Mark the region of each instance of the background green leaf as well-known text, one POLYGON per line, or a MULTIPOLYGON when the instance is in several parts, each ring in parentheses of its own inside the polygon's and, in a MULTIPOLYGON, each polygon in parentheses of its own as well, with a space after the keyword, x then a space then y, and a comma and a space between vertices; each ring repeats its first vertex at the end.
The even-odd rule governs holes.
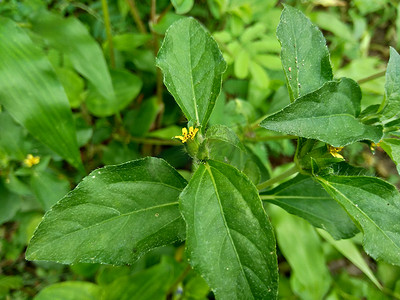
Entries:
POLYGON ((192 9, 194 2, 194 0, 171 0, 171 2, 173 5, 177 14, 184 14, 188 12, 192 9))
POLYGON ((34 299, 37 300, 73 300, 77 299, 86 300, 96 300, 101 299, 102 295, 102 288, 90 282, 72 281, 67 281, 65 282, 57 283, 49 286, 42 290, 34 299))
POLYGON ((331 283, 331 279, 329 271, 327 267, 320 239, 314 228, 306 221, 287 213, 278 207, 274 207, 274 209, 271 208, 271 220, 275 229, 279 247, 291 268, 292 274, 290 280, 290 284, 294 292, 303 299, 309 299, 318 300, 323 299, 329 288, 331 283))
POLYGON ((400 175, 400 140, 395 138, 383 138, 379 143, 380 147, 388 154, 392 161, 396 164, 397 170, 397 171, 400 175))
POLYGON ((281 58, 283 67, 288 85, 289 93, 292 101, 304 95, 321 87, 324 83, 333 79, 332 70, 330 63, 328 50, 325 39, 319 29, 300 11, 285 4, 277 30, 277 36, 281 44, 281 58))
POLYGON ((142 80, 137 76, 126 70, 113 70, 110 72, 115 91, 115 97, 111 100, 100 94, 97 87, 90 84, 89 87, 89 92, 86 99, 86 103, 89 110, 94 116, 103 117, 113 115, 126 107, 140 92, 142 85, 142 80))
POLYGON ((215 161, 210 161, 205 164, 200 165, 186 188, 180 196, 180 208, 187 225, 187 231, 186 252, 190 263, 205 279, 218 299, 275 299, 277 295, 277 283, 278 279, 275 241, 271 227, 255 187, 245 176, 232 166, 215 161))
POLYGON ((68 18, 64 18, 55 14, 43 11, 41 11, 32 18, 32 30, 43 38, 50 46, 67 55, 75 69, 87 79, 107 101, 115 101, 115 95, 111 79, 102 50, 95 40, 91 36, 83 24, 76 18, 72 17, 68 18))
POLYGON ((363 241, 363 245, 366 252, 376 260, 383 260, 392 264, 400 265, 400 235, 399 231, 400 207, 400 194, 394 186, 380 179, 374 177, 358 176, 335 176, 331 175, 323 178, 321 176, 317 177, 323 186, 332 196, 338 203, 342 205, 347 212, 360 228, 364 234, 363 241))
POLYGON ((202 25, 192 18, 184 18, 174 23, 168 30, 158 54, 157 60, 157 64, 163 72, 164 76, 164 82, 167 88, 174 97, 176 101, 189 121, 200 125, 205 126, 209 118, 215 103, 217 97, 220 92, 222 74, 225 70, 226 64, 218 47, 215 41, 202 25))
POLYGON ((269 191, 263 192, 260 196, 262 200, 279 206, 288 212, 294 214, 303 218, 310 222, 313 226, 327 230, 335 239, 340 239, 352 237, 358 232, 357 228, 344 210, 322 187, 309 176, 299 175, 294 178, 269 191))
POLYGON ((185 180, 169 165, 161 159, 153 158, 146 158, 115 166, 105 167, 93 172, 87 177, 70 193, 49 210, 33 236, 26 253, 27 259, 53 261, 64 263, 84 262, 117 264, 130 264, 146 252, 151 249, 183 239, 185 227, 178 209, 178 196, 186 184, 185 180))
POLYGON ((12 21, 4 18, 0 18, 0 103, 5 107, 12 117, 21 124, 36 138, 56 152, 76 167, 83 169, 78 148, 74 124, 67 97, 54 71, 46 57, 34 44, 25 32, 12 21))
POLYGON ((386 73, 385 94, 385 103, 386 105, 381 113, 387 118, 391 118, 399 114, 400 108, 400 56, 394 48, 390 47, 390 58, 387 67, 386 73))
POLYGON ((361 94, 359 86, 352 80, 347 78, 343 78, 338 81, 327 82, 321 88, 298 99, 280 111, 268 117, 261 122, 260 126, 270 130, 312 139, 316 139, 327 143, 335 147, 341 147, 354 142, 362 140, 369 140, 378 143, 382 136, 382 127, 362 124, 357 118, 360 113, 360 106, 361 94))

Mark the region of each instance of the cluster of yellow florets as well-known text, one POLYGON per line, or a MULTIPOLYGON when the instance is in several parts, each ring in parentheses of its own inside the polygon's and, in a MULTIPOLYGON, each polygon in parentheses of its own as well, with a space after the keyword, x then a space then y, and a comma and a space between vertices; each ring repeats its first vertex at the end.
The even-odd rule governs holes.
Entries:
POLYGON ((340 158, 343 159, 343 156, 338 152, 342 151, 343 147, 334 147, 330 145, 328 145, 328 150, 331 155, 336 158, 340 158))
POLYGON ((32 154, 28 154, 26 158, 23 162, 26 166, 30 168, 31 167, 34 165, 35 165, 39 164, 40 160, 40 157, 38 156, 33 156, 32 154))
POLYGON ((180 136, 175 136, 174 138, 180 139, 183 144, 189 140, 193 140, 195 136, 199 129, 192 126, 190 126, 188 131, 186 127, 182 128, 182 135, 180 136))

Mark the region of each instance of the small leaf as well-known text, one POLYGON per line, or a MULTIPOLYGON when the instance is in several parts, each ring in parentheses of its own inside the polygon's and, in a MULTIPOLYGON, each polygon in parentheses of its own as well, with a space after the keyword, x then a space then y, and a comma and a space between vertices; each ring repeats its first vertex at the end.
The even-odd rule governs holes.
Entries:
POLYGON ((385 138, 379 142, 380 146, 387 154, 388 154, 392 161, 396 164, 397 170, 397 171, 400 175, 400 140, 395 138, 385 138))
POLYGON ((299 175, 294 178, 269 191, 263 192, 260 196, 262 200, 279 206, 288 212, 294 214, 303 218, 310 222, 313 226, 321 228, 326 230, 336 239, 350 238, 358 232, 357 228, 344 210, 322 187, 309 176, 299 175))
POLYGON ((120 276, 110 284, 105 287, 105 295, 104 299, 111 300, 130 300, 134 299, 147 300, 165 300, 169 289, 183 272, 182 264, 179 264, 172 258, 164 256, 161 262, 155 266, 133 274, 128 276, 120 276))
POLYGON ((102 50, 83 24, 78 19, 73 17, 65 18, 52 13, 42 11, 32 19, 32 30, 38 34, 48 42, 50 46, 67 55, 75 69, 86 78, 87 78, 92 85, 95 86, 99 94, 109 101, 116 101, 111 79, 102 50))
POLYGON ((400 230, 399 226, 400 212, 400 194, 394 186, 380 179, 374 177, 358 176, 332 176, 323 177, 315 177, 340 205, 341 204, 350 216, 356 223, 362 231, 364 235, 363 244, 365 251, 376 260, 383 260, 391 264, 400 265, 400 230))
POLYGON ((172 25, 167 32, 157 58, 157 64, 164 73, 164 83, 178 104, 189 121, 200 125, 205 126, 213 109, 217 97, 220 92, 222 74, 226 68, 226 64, 218 47, 215 41, 202 25, 192 18, 183 18, 172 25))
POLYGON ((390 47, 390 57, 386 72, 385 95, 385 99, 386 105, 382 113, 385 117, 389 119, 399 114, 400 108, 400 56, 394 48, 390 47))
POLYGON ((0 102, 15 120, 25 127, 33 136, 56 152, 77 168, 83 169, 79 152, 73 120, 67 97, 50 63, 45 56, 32 41, 27 34, 13 21, 0 17, 0 102))
POLYGON ((177 14, 185 14, 191 10, 194 4, 194 0, 171 0, 171 2, 173 5, 177 14))
POLYGON ((189 262, 202 276, 208 283, 218 299, 276 299, 278 279, 275 241, 272 229, 255 187, 245 176, 232 166, 215 161, 210 161, 205 164, 201 164, 193 176, 187 187, 180 196, 180 208, 187 225, 187 232, 186 251, 189 262))
POLYGON ((96 170, 89 175, 71 192, 62 199, 46 213, 43 220, 37 229, 28 247, 26 255, 28 260, 37 260, 54 261, 66 264, 79 262, 104 263, 119 265, 132 263, 142 255, 151 249, 183 239, 185 227, 178 208, 178 196, 186 184, 185 180, 169 165, 161 159, 153 158, 146 158, 119 165, 106 167, 96 170))
POLYGON ((330 63, 329 54, 325 39, 319 29, 300 11, 285 4, 277 30, 277 36, 281 44, 281 58, 288 85, 289 93, 292 101, 321 87, 324 83, 333 79, 332 70, 330 63))
POLYGON ((97 88, 93 87, 93 85, 89 84, 89 92, 86 99, 86 103, 89 110, 92 114, 99 117, 103 117, 112 115, 118 112, 126 107, 129 103, 133 101, 135 97, 139 94, 142 86, 142 80, 137 76, 128 71, 124 70, 112 70, 110 73, 115 89, 115 98, 110 100, 106 98, 99 93, 97 88))
POLYGON ((360 113, 360 108, 361 92, 357 83, 347 78, 343 78, 338 81, 327 82, 321 88, 298 99, 280 111, 268 117, 261 122, 260 126, 270 130, 277 131, 283 133, 322 141, 336 147, 341 147, 362 140, 370 140, 378 144, 382 136, 382 127, 362 124, 357 118, 360 113))
POLYGON ((219 161, 230 164, 241 170, 243 169, 246 159, 247 159, 246 150, 233 130, 226 126, 222 125, 214 125, 209 128, 206 133, 206 138, 200 146, 199 152, 204 152, 210 159, 219 161))
POLYGON ((40 293, 33 299, 38 300, 52 300, 56 299, 71 300, 77 299, 86 300, 97 300, 102 298, 102 291, 101 287, 89 282, 73 281, 67 281, 65 282, 57 283, 49 286, 40 291, 40 293))

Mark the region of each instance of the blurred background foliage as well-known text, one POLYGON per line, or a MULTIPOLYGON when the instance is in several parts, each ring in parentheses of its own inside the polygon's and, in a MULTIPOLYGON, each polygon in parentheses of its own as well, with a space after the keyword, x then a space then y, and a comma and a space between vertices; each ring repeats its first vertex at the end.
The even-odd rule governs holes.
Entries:
MULTIPOLYGON (((121 0, 98 1, 34 0, 25 1, 2 0, 0 4, 0 16, 15 21, 49 60, 68 98, 72 111, 80 153, 86 172, 108 164, 116 164, 146 156, 161 157, 180 170, 183 176, 190 178, 191 163, 181 144, 170 138, 179 134, 186 122, 174 100, 163 86, 161 73, 155 66, 155 58, 166 30, 173 22, 185 16, 192 16, 201 21, 217 41, 228 65, 223 81, 223 88, 210 120, 210 124, 224 124, 234 129, 259 164, 244 167, 254 182, 289 169, 295 149, 295 142, 257 127, 260 118, 279 110, 290 102, 279 56, 280 46, 275 34, 283 3, 294 6, 303 11, 323 32, 327 40, 336 77, 346 76, 359 81, 363 94, 363 108, 382 101, 385 79, 383 75, 389 58, 389 46, 400 49, 400 2, 385 0, 304 0, 300 1, 254 0, 121 0)), ((7 110, 0 106, 0 299, 214 299, 206 283, 186 265, 182 243, 151 251, 132 266, 118 267, 93 264, 78 264, 69 266, 53 263, 24 261, 24 252, 32 233, 46 211, 77 184, 85 174, 78 170, 50 148, 33 137, 27 129, 16 122, 7 110), (40 159, 26 160, 29 154, 40 159)), ((287 299, 400 299, 400 268, 374 261, 361 252, 359 235, 340 245, 305 221, 286 213, 279 208, 268 205, 267 209, 277 233, 280 276, 279 298, 287 299)), ((399 178, 394 165, 378 147, 373 154, 364 144, 358 143, 344 149, 344 156, 351 164, 363 167, 399 186, 399 178)), ((29 93, 23 101, 29 101, 29 93)))

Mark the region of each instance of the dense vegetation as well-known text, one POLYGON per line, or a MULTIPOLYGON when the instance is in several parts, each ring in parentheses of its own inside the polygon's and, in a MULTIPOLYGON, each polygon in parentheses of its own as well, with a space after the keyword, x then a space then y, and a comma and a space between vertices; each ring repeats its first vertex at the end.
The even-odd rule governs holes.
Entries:
POLYGON ((0 1, 0 299, 390 299, 400 299, 400 195, 398 191, 400 163, 400 55, 400 3, 396 1, 358 1, 322 0, 316 1, 239 0, 63 1, 39 0, 21 1, 0 1))

